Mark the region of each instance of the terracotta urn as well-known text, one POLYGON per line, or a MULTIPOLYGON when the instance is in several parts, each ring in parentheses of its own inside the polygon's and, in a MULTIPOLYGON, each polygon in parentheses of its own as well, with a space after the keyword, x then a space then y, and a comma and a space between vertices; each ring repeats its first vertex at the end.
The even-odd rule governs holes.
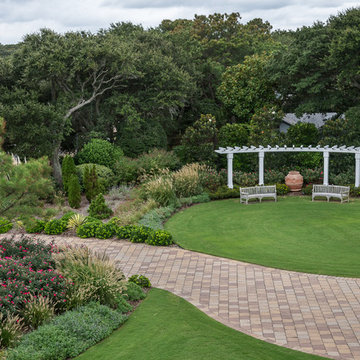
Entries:
POLYGON ((303 176, 297 171, 290 171, 286 177, 285 178, 285 183, 289 188, 291 192, 301 191, 303 183, 303 176))

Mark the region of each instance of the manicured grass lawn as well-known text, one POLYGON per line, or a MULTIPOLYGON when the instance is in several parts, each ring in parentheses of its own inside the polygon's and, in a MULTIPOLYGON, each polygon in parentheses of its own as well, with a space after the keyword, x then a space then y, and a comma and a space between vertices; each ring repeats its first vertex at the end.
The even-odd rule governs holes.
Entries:
POLYGON ((339 276, 360 277, 360 201, 358 200, 343 204, 336 202, 311 202, 310 197, 288 197, 279 199, 277 203, 268 201, 261 203, 255 203, 247 205, 239 204, 239 200, 235 199, 211 202, 194 206, 176 214, 166 223, 166 229, 173 234, 175 242, 184 248, 197 251, 277 268, 306 272, 339 276))
POLYGON ((133 313, 127 323, 100 344, 91 348, 76 359, 81 360, 118 360, 122 359, 133 360, 199 360, 203 359, 222 360, 298 360, 323 359, 318 357, 280 347, 258 340, 227 327, 212 319, 181 298, 162 290, 152 289, 147 298, 133 313))

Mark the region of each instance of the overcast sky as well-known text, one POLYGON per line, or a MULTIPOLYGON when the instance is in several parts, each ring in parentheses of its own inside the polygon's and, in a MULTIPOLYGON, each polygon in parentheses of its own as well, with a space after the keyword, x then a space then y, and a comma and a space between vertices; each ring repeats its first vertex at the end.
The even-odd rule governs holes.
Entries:
POLYGON ((59 32, 63 32, 71 30, 89 30, 95 32, 101 28, 107 28, 110 23, 129 21, 136 24, 141 24, 145 27, 156 26, 164 19, 172 19, 183 18, 192 19, 195 14, 203 14, 207 15, 216 12, 225 13, 240 12, 243 22, 259 17, 270 22, 274 29, 295 29, 304 25, 309 25, 318 20, 324 21, 331 15, 335 15, 339 12, 351 7, 359 6, 359 1, 323 0, 151 0, 35 0, 0 0, 0 43, 5 44, 20 42, 25 34, 35 32, 41 28, 47 27, 59 32))

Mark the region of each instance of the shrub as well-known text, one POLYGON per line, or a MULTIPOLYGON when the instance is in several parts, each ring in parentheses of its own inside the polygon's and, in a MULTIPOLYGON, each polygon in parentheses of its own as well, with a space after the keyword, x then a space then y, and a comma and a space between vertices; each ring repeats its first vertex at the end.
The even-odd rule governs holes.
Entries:
POLYGON ((112 224, 98 224, 95 230, 95 237, 101 239, 107 239, 112 238, 115 234, 116 233, 115 226, 112 224))
POLYGON ((277 194, 278 195, 282 196, 288 194, 290 190, 288 186, 285 184, 276 184, 276 188, 277 194))
POLYGON ((217 189, 221 184, 221 177, 219 173, 215 170, 209 167, 205 166, 203 167, 202 167, 199 173, 200 179, 200 183, 203 188, 210 191, 216 191, 217 189))
POLYGON ((209 195, 210 199, 213 200, 217 200, 231 198, 235 198, 239 197, 239 186, 234 185, 234 187, 233 189, 229 189, 226 185, 222 185, 224 186, 219 187, 216 192, 210 192, 209 195))
POLYGON ((1 217, 0 218, 0 234, 5 233, 6 233, 12 229, 13 225, 8 219, 1 217))
POLYGON ((62 214, 61 220, 67 224, 70 218, 72 218, 76 213, 73 211, 70 211, 66 212, 63 216, 62 214))
POLYGON ((40 220, 35 219, 31 220, 26 224, 25 229, 27 233, 40 233, 44 230, 46 223, 46 221, 44 220, 40 220))
POLYGON ((63 360, 75 357, 88 348, 108 336, 117 328, 126 321, 127 317, 105 306, 95 303, 91 303, 57 317, 48 324, 41 326, 36 330, 24 336, 21 341, 18 347, 11 349, 8 353, 7 360, 63 360))
POLYGON ((199 174, 202 168, 200 165, 195 163, 196 164, 189 164, 184 166, 179 170, 173 173, 173 179, 174 189, 175 193, 178 198, 183 197, 187 197, 196 195, 200 194, 203 190, 201 184, 200 176, 199 174))
POLYGON ((138 275, 136 274, 129 277, 128 281, 136 284, 143 288, 149 288, 151 287, 151 283, 149 279, 143 275, 138 275))
POLYGON ((86 220, 88 221, 78 227, 76 233, 78 237, 83 238, 88 238, 95 237, 95 233, 98 226, 99 226, 99 222, 86 220))
POLYGON ((47 322, 53 318, 55 309, 53 305, 48 298, 40 296, 39 297, 35 297, 31 295, 28 302, 25 305, 22 314, 24 320, 24 324, 29 327, 33 329, 37 328, 44 323, 47 322))
POLYGON ((285 179, 285 174, 281 171, 266 169, 264 173, 264 178, 265 184, 273 184, 282 183, 285 179))
POLYGON ((167 246, 172 244, 173 242, 172 236, 168 231, 162 230, 158 230, 154 232, 145 240, 146 243, 150 245, 161 246, 167 246))
POLYGON ((80 214, 75 214, 68 220, 67 224, 67 228, 71 230, 76 230, 82 225, 87 222, 87 218, 84 215, 80 214))
POLYGON ((84 172, 83 181, 83 185, 85 190, 85 194, 88 201, 90 202, 100 193, 100 189, 97 176, 96 171, 95 165, 91 166, 86 166, 84 172))
POLYGON ((148 239, 152 237, 154 232, 153 229, 143 226, 134 226, 131 231, 131 233, 129 239, 131 242, 136 243, 143 243, 148 241, 148 239))
POLYGON ((306 185, 304 188, 303 186, 302 193, 305 195, 312 195, 313 184, 310 184, 306 185))
POLYGON ((87 168, 91 170, 94 166, 95 168, 95 176, 93 173, 92 178, 97 177, 98 189, 99 192, 97 194, 101 191, 105 191, 109 188, 114 185, 115 181, 115 179, 113 171, 109 168, 105 166, 91 163, 87 163, 89 164, 84 164, 76 166, 80 182, 83 186, 86 192, 85 177, 85 169, 87 168))
POLYGON ((105 201, 103 194, 99 194, 91 203, 89 209, 89 215, 92 217, 99 219, 105 219, 111 216, 113 212, 106 204, 105 201))
POLYGON ((116 300, 116 310, 121 313, 127 313, 131 311, 132 311, 133 307, 125 300, 124 295, 120 295, 122 296, 118 296, 116 300))
POLYGON ((75 285, 74 291, 86 289, 88 296, 87 302, 91 300, 100 302, 102 304, 113 306, 117 296, 123 292, 124 288, 124 275, 120 270, 116 268, 115 263, 108 258, 105 254, 101 255, 96 253, 91 252, 88 248, 71 248, 55 255, 56 268, 66 277, 72 280, 75 285))
POLYGON ((319 183, 321 183, 323 179, 323 172, 321 168, 318 168, 314 169, 301 169, 301 174, 303 177, 304 184, 319 183))
POLYGON ((92 139, 89 143, 85 144, 81 151, 77 154, 76 158, 79 164, 89 164, 89 163, 101 165, 111 168, 114 166, 115 162, 123 156, 123 152, 120 148, 115 146, 109 142, 105 140, 99 139, 92 139))
POLYGON ((176 207, 174 206, 166 206, 168 207, 163 207, 157 208, 152 210, 147 213, 140 219, 139 224, 154 229, 154 230, 163 229, 163 224, 172 214, 176 209, 176 207))
POLYGON ((65 192, 68 192, 68 188, 72 175, 76 175, 76 169, 74 161, 72 157, 68 155, 66 155, 63 160, 62 163, 62 177, 63 185, 65 192))
POLYGON ((6 318, 3 313, 0 313, 0 346, 3 348, 8 348, 14 346, 20 339, 22 335, 22 330, 21 319, 17 316, 7 314, 6 318))
POLYGON ((337 175, 333 175, 330 173, 329 179, 331 184, 333 184, 345 186, 347 185, 355 182, 355 175, 353 171, 349 171, 347 172, 341 173, 337 175))
POLYGON ((356 187, 352 184, 351 186, 350 184, 350 195, 353 197, 359 197, 360 195, 360 187, 356 187))
POLYGON ((70 207, 74 208, 78 208, 80 207, 81 199, 81 190, 79 182, 77 175, 72 175, 69 181, 68 186, 68 199, 70 207))
POLYGON ((171 151, 167 151, 162 149, 151 149, 148 153, 144 153, 139 156, 137 160, 137 164, 139 173, 139 175, 153 173, 151 174, 156 174, 160 170, 164 169, 175 170, 180 167, 180 161, 178 157, 171 151))
POLYGON ((124 225, 126 226, 121 226, 116 229, 116 234, 119 239, 130 239, 131 235, 133 231, 137 226, 133 225, 124 225))
POLYGON ((146 296, 146 295, 142 288, 138 285, 132 282, 128 282, 126 285, 126 287, 123 294, 126 299, 130 301, 136 301, 144 299, 146 296))
POLYGON ((204 193, 199 195, 189 197, 187 198, 180 198, 180 201, 181 205, 186 205, 188 206, 193 204, 200 203, 209 202, 210 200, 208 193, 204 193))
POLYGON ((66 232, 67 223, 62 220, 57 219, 53 219, 46 223, 44 230, 45 234, 50 235, 55 235, 62 234, 65 230, 66 232))
POLYGON ((244 172, 240 171, 234 171, 233 176, 234 182, 240 186, 241 187, 247 187, 254 186, 258 184, 258 173, 255 172, 249 173, 244 172))
POLYGON ((118 184, 131 184, 136 182, 139 175, 139 169, 138 162, 134 159, 127 157, 123 157, 116 161, 114 165, 115 181, 118 184))

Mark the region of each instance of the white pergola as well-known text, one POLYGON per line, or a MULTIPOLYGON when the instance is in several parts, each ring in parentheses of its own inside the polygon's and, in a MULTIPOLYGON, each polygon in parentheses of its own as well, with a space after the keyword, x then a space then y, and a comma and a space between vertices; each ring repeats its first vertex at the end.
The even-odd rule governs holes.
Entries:
POLYGON ((275 147, 268 145, 267 147, 261 146, 257 147, 253 146, 231 147, 224 148, 220 147, 215 152, 227 155, 227 174, 228 182, 227 186, 232 189, 233 187, 233 158, 234 154, 247 153, 258 153, 259 159, 259 185, 264 185, 264 161, 265 153, 274 152, 322 152, 324 161, 323 182, 324 185, 328 185, 329 180, 329 154, 332 153, 355 154, 355 187, 360 187, 360 147, 349 146, 333 146, 331 147, 327 145, 323 147, 319 145, 315 146, 302 146, 298 147, 294 146, 286 146, 280 147, 276 145, 275 147))

